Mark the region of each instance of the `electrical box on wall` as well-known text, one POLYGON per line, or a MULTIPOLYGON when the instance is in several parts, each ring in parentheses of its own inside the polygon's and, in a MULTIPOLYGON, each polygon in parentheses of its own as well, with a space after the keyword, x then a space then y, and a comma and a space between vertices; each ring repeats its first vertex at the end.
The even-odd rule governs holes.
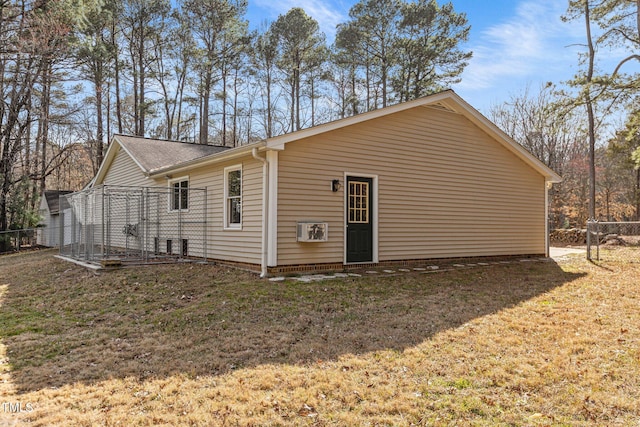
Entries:
POLYGON ((328 223, 320 222, 297 222, 297 241, 302 242, 322 242, 328 240, 328 223))

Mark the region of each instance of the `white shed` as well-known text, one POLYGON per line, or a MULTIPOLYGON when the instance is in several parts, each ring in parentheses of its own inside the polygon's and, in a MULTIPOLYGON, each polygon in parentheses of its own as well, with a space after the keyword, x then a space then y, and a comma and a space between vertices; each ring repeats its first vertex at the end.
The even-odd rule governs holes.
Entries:
POLYGON ((73 191, 61 190, 48 190, 41 196, 39 211, 41 218, 37 235, 37 244, 42 246, 55 247, 59 246, 60 224, 60 196, 71 193, 73 191))

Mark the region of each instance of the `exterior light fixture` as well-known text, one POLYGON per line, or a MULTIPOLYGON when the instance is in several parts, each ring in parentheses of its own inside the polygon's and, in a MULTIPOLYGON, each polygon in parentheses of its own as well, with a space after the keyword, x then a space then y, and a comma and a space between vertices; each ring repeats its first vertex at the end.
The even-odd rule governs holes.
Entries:
POLYGON ((342 185, 339 179, 336 179, 332 180, 332 191, 334 192, 338 192, 342 187, 342 185))

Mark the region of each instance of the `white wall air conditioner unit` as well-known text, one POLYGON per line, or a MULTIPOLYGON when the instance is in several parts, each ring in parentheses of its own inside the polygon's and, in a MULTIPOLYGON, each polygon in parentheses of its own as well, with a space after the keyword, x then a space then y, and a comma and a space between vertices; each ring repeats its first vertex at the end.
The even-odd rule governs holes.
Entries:
POLYGON ((297 241, 302 242, 323 242, 328 240, 328 223, 320 222, 297 222, 297 241))

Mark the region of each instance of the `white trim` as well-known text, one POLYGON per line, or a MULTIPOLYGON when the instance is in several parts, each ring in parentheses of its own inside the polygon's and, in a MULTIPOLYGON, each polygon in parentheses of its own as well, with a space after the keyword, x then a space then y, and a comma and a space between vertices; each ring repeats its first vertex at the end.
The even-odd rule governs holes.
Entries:
POLYGON ((223 209, 223 230, 233 230, 235 231, 242 230, 243 222, 243 215, 244 211, 243 202, 243 195, 244 191, 243 186, 243 169, 242 164, 238 164, 230 166, 224 168, 224 186, 223 209), (229 213, 228 210, 228 173, 238 170, 240 171, 240 204, 241 208, 240 217, 240 224, 229 224, 228 217, 229 213))
POLYGON ((148 170, 143 167, 142 165, 134 155, 127 149, 126 144, 122 144, 118 138, 118 135, 114 135, 114 139, 119 142, 118 143, 121 149, 123 149, 140 169, 143 173, 147 174, 148 170))
POLYGON ((115 160, 120 150, 123 150, 131 159, 146 177, 148 172, 118 138, 120 136, 116 134, 112 136, 111 142, 109 143, 101 165, 99 167, 98 171, 88 186, 89 187, 94 187, 103 183, 108 171, 115 160))
POLYGON ((343 179, 343 236, 343 264, 348 265, 378 263, 379 261, 379 240, 378 236, 379 230, 379 199, 378 195, 379 191, 379 178, 377 174, 373 174, 352 172, 344 172, 343 179), (373 211, 373 215, 371 216, 373 237, 372 235, 372 262, 361 262, 351 263, 347 262, 347 210, 348 202, 347 198, 348 194, 347 183, 347 177, 360 178, 372 178, 372 193, 373 201, 372 205, 373 211))
MULTIPOLYGON (((440 108, 453 114, 459 114, 465 117, 498 142, 551 182, 561 182, 562 178, 505 133, 452 90, 448 90, 411 101, 364 113, 294 132, 278 136, 262 141, 213 154, 147 173, 153 178, 162 176, 168 173, 178 173, 198 167, 230 160, 246 155, 250 155, 254 147, 261 151, 268 150, 284 150, 286 143, 321 134, 378 118, 415 108, 426 107, 440 108)), ((102 167, 96 177, 101 177, 102 167)), ((107 163, 107 156, 103 164, 107 163)), ((111 153, 107 150, 107 155, 111 153)))
POLYGON ((269 174, 268 181, 269 187, 268 192, 269 196, 268 203, 268 244, 267 265, 271 267, 277 266, 277 256, 278 240, 277 236, 278 228, 278 151, 270 151, 272 150, 266 152, 266 157, 269 167, 269 174))
POLYGON ((374 110, 334 121, 298 131, 273 137, 266 141, 267 148, 280 147, 289 142, 313 136, 324 133, 392 114, 420 106, 437 103, 442 100, 451 98, 455 94, 451 89, 443 92, 414 100, 397 104, 383 108, 374 110))
POLYGON ((265 145, 269 149, 282 149, 286 143, 321 134, 414 108, 432 106, 449 110, 464 116, 539 173, 548 181, 555 182, 561 182, 562 178, 529 152, 522 146, 506 134, 458 95, 452 90, 447 90, 442 92, 384 108, 360 114, 291 133, 274 137, 267 140, 265 145))
POLYGON ((502 145, 521 159, 532 168, 545 177, 545 182, 557 183, 561 182, 562 178, 521 145, 509 136, 496 125, 474 108, 458 95, 451 91, 451 95, 448 101, 450 106, 454 101, 457 105, 456 110, 491 136, 502 145))
MULTIPOLYGON (((127 152, 145 174, 153 178, 161 177, 169 173, 181 173, 199 167, 231 160, 247 155, 251 155, 252 150, 257 147, 260 151, 271 150, 283 150, 287 143, 339 129, 352 125, 414 108, 425 107, 437 107, 464 116, 539 173, 549 182, 561 182, 562 178, 502 131, 488 119, 475 109, 452 90, 447 90, 442 92, 407 102, 376 110, 306 129, 274 137, 244 146, 238 147, 153 171, 146 171, 132 155, 127 152)), ((118 140, 118 135, 114 135, 105 155, 105 158, 90 186, 100 185, 106 174, 118 147, 124 147, 118 140)))
POLYGON ((208 155, 174 165, 155 170, 149 173, 150 177, 155 178, 163 176, 169 173, 180 173, 186 171, 192 170, 197 167, 201 167, 228 161, 235 160, 241 157, 247 156, 251 156, 254 148, 263 149, 264 147, 264 142, 260 141, 252 144, 244 145, 208 155))
POLYGON ((189 175, 179 177, 175 178, 167 179, 168 193, 168 199, 167 210, 169 213, 184 212, 188 212, 190 203, 189 204, 189 200, 190 180, 189 175), (173 209, 173 184, 177 182, 187 181, 187 209, 173 209))
POLYGON ((257 148, 252 150, 252 157, 262 163, 262 183, 261 230, 261 273, 260 277, 263 278, 267 277, 268 273, 268 268, 267 264, 268 256, 268 205, 269 193, 268 195, 269 187, 268 181, 269 175, 269 164, 267 159, 258 155, 258 151, 257 148))

